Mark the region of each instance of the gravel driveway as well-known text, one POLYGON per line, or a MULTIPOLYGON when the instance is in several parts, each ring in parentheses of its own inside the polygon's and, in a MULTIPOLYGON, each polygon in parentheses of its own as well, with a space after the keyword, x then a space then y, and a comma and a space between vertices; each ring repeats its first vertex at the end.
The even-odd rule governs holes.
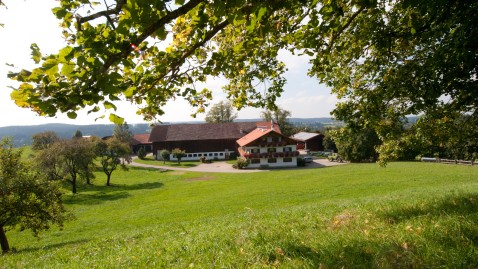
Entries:
MULTIPOLYGON (((271 170, 263 169, 234 169, 231 164, 229 164, 224 161, 218 161, 211 163, 204 163, 194 167, 188 168, 171 167, 167 166, 161 166, 144 164, 136 163, 133 157, 133 162, 129 165, 140 167, 154 168, 158 169, 171 170, 181 171, 202 172, 209 172, 232 173, 244 173, 265 172, 271 170)), ((322 168, 331 166, 342 165, 347 164, 345 163, 331 162, 326 159, 316 159, 311 163, 307 163, 306 167, 288 168, 276 168, 273 170, 279 170, 283 169, 290 170, 305 169, 318 168, 322 168)))

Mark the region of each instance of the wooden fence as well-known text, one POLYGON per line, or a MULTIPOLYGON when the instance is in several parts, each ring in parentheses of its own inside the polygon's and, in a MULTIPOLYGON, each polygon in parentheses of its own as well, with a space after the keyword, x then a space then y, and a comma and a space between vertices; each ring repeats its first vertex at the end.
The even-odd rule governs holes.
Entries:
POLYGON ((453 164, 472 165, 476 165, 477 163, 473 161, 459 160, 449 159, 445 159, 429 157, 422 157, 421 160, 423 162, 434 162, 448 164, 453 164))

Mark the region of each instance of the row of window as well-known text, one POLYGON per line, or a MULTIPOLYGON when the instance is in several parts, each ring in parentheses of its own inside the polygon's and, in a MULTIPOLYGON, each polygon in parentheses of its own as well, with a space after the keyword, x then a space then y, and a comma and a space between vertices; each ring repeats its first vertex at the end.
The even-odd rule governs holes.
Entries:
MULTIPOLYGON (((292 147, 284 147, 282 152, 292 152, 292 147)), ((272 147, 267 149, 268 152, 271 153, 277 152, 277 148, 274 148, 272 147)), ((260 153, 260 149, 258 148, 253 148, 249 151, 251 151, 251 153, 260 153)))
MULTIPOLYGON (((251 164, 258 164, 262 163, 259 161, 262 159, 255 158, 250 160, 251 164)), ((277 163, 277 158, 268 158, 268 163, 277 163)), ((290 157, 284 157, 283 160, 283 162, 292 162, 292 158, 290 157)))
POLYGON ((224 153, 220 152, 221 153, 193 153, 187 154, 188 159, 189 158, 198 157, 203 157, 201 156, 208 157, 215 157, 224 156, 224 153))

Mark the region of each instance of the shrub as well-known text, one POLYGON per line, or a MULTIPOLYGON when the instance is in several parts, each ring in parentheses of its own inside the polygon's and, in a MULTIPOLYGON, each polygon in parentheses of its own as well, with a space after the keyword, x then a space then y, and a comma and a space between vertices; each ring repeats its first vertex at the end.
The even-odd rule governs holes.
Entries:
POLYGON ((299 157, 297 159, 297 166, 300 167, 304 167, 306 166, 306 162, 303 158, 299 157))
POLYGON ((143 148, 145 147, 141 147, 138 151, 137 154, 138 158, 143 159, 146 157, 146 153, 147 154, 145 149, 143 148))
POLYGON ((170 158, 170 152, 168 150, 164 149, 162 150, 161 150, 159 154, 163 161, 163 163, 167 160, 171 159, 170 158))
POLYGON ((201 156, 199 159, 201 163, 206 163, 206 157, 205 156, 201 156))
POLYGON ((243 169, 247 167, 249 163, 249 160, 243 157, 238 157, 240 158, 237 158, 236 164, 233 165, 234 168, 239 169, 243 169))
POLYGON ((229 160, 237 160, 238 156, 236 152, 230 152, 229 155, 229 160))

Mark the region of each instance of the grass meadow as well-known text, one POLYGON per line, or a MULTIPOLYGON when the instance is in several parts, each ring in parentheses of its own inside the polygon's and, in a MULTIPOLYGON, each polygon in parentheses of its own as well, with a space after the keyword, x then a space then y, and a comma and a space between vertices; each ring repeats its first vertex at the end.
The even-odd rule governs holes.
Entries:
POLYGON ((318 169, 300 169, 241 174, 195 173, 174 171, 162 172, 153 169, 133 168, 128 172, 117 171, 113 174, 111 187, 104 186, 106 176, 98 174, 93 186, 80 185, 78 194, 72 195, 65 189, 64 201, 67 207, 76 217, 61 230, 54 228, 41 234, 41 239, 36 239, 29 232, 9 231, 7 235, 15 252, 0 256, 0 268, 477 268, 478 261, 478 167, 424 163, 391 163, 384 169, 375 164, 354 164, 318 169))

